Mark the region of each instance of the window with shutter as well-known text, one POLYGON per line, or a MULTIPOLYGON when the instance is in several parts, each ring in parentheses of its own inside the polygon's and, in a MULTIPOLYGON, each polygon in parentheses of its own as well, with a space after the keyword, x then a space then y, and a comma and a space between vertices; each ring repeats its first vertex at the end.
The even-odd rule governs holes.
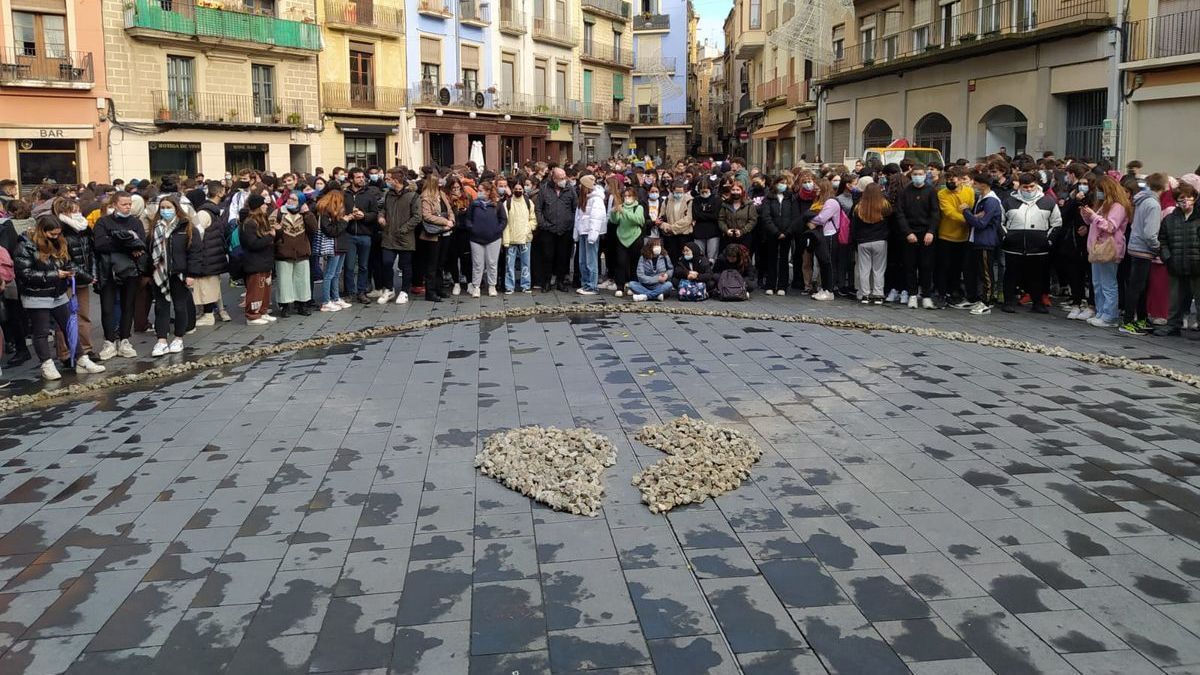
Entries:
POLYGON ((426 37, 420 37, 420 54, 421 62, 426 63, 441 64, 441 42, 435 39, 426 37))
POLYGON ((620 73, 614 72, 613 75, 613 87, 612 85, 613 92, 612 96, 615 101, 619 101, 624 100, 624 76, 620 73))

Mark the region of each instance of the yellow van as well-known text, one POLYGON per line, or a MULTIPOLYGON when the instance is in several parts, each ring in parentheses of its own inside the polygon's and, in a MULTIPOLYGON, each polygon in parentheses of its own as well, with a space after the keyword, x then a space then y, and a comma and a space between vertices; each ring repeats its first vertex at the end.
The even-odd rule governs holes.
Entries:
POLYGON ((942 154, 937 148, 917 147, 874 147, 866 149, 862 158, 864 163, 868 163, 873 159, 878 160, 882 166, 892 163, 899 164, 901 160, 906 158, 911 160, 915 163, 924 166, 935 162, 944 167, 945 163, 942 154))

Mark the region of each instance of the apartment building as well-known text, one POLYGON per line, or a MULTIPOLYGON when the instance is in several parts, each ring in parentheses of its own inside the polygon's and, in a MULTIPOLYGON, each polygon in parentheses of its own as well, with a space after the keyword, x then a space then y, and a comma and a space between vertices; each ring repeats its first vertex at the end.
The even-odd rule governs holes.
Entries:
POLYGON ((404 0, 318 0, 317 14, 323 37, 324 48, 319 57, 320 98, 322 117, 320 140, 322 160, 330 171, 334 166, 387 167, 411 161, 411 134, 401 133, 401 122, 406 112, 407 85, 404 0))
POLYGON ((1115 71, 1118 39, 1112 31, 1114 7, 1105 0, 1072 0, 1066 3, 1037 0, 858 0, 851 18, 832 27, 835 62, 820 79, 818 154, 827 161, 860 156, 864 148, 884 144, 903 136, 922 146, 938 147, 949 161, 961 157, 973 160, 1004 149, 1009 153, 1049 151, 1092 159, 1113 152, 1101 146, 1105 121, 1117 119, 1121 96, 1115 71))
POLYGON ((1125 48, 1120 68, 1122 85, 1128 97, 1123 116, 1119 154, 1125 159, 1141 159, 1149 170, 1167 171, 1176 176, 1196 171, 1200 158, 1190 134, 1200 116, 1200 3, 1196 0, 1158 0, 1154 2, 1132 4, 1124 26, 1125 48))
POLYGON ((633 118, 633 106, 630 100, 631 74, 634 64, 633 34, 631 28, 632 4, 626 0, 581 0, 582 38, 579 56, 582 68, 581 99, 583 113, 580 128, 582 143, 581 160, 590 161, 623 154, 629 148, 633 118))
POLYGON ((317 57, 323 46, 314 0, 102 0, 107 78, 113 106, 110 158, 113 174, 123 177, 155 177, 170 173, 218 175, 247 168, 277 172, 310 171, 321 162, 319 136, 321 121, 318 106, 319 84, 317 57))
POLYGON ((690 108, 693 115, 694 150, 693 154, 704 155, 722 152, 720 137, 723 133, 725 99, 724 66, 723 56, 712 46, 706 43, 697 50, 697 60, 694 71, 695 89, 697 93, 693 98, 695 104, 690 108))
POLYGON ((690 44, 694 39, 690 0, 636 0, 632 24, 634 43, 633 85, 634 89, 634 116, 632 149, 640 156, 677 159, 686 156, 690 143, 690 128, 687 109, 687 74, 690 44))
POLYGON ((23 193, 50 179, 58 184, 109 180, 107 149, 107 89, 104 66, 104 43, 99 3, 62 0, 0 0, 0 121, 0 177, 16 179, 23 193))

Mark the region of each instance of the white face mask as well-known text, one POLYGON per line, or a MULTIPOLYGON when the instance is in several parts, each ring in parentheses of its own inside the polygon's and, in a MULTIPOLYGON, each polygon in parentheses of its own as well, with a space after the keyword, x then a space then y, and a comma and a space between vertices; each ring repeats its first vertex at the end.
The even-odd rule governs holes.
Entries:
POLYGON ((656 256, 661 255, 662 251, 662 250, 661 246, 657 246, 657 245, 652 247, 652 253, 656 256))

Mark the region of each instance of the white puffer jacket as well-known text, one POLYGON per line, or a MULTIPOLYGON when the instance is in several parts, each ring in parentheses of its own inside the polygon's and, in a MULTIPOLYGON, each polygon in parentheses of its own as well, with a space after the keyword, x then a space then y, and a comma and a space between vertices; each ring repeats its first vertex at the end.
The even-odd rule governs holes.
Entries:
POLYGON ((606 232, 608 216, 606 205, 605 189, 597 183, 592 189, 584 206, 576 209, 575 216, 574 239, 578 240, 582 238, 596 240, 606 232))

